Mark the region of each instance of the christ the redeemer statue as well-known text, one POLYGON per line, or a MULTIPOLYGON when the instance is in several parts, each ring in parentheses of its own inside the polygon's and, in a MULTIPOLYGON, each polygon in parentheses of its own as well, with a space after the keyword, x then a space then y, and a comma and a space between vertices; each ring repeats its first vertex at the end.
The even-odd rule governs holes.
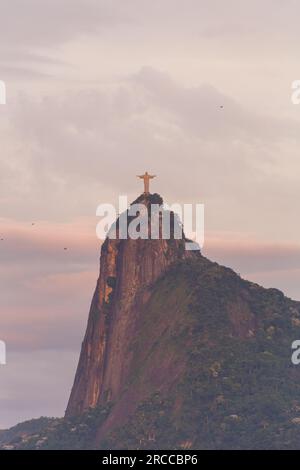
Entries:
POLYGON ((151 175, 146 171, 144 175, 137 175, 137 177, 143 179, 144 181, 144 194, 149 194, 149 183, 150 179, 152 179, 156 177, 156 175, 151 175))

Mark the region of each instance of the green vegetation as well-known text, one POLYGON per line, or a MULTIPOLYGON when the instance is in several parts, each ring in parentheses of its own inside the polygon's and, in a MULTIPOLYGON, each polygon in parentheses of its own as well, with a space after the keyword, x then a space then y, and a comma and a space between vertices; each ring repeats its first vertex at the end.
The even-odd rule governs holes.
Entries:
POLYGON ((94 408, 89 410, 83 415, 70 418, 65 418, 61 420, 53 431, 45 434, 46 440, 39 448, 43 449, 93 449, 95 446, 95 437, 98 429, 108 416, 110 408, 110 405, 107 406, 94 408))
MULTIPOLYGON (((95 448, 122 449, 300 449, 300 368, 291 364, 291 342, 300 337, 300 304, 284 297, 277 289, 265 289, 242 279, 231 270, 199 257, 199 259, 180 262, 159 279, 151 288, 151 296, 140 313, 137 333, 131 342, 132 366, 128 374, 127 389, 135 391, 145 399, 140 400, 134 413, 124 425, 115 429, 99 443, 97 432, 111 411, 113 406, 91 409, 82 416, 71 419, 32 421, 32 433, 38 435, 22 444, 19 448, 80 449, 95 448), (176 380, 174 382, 174 363, 176 380)), ((0 434, 0 442, 8 442, 8 435, 0 434)))
POLYGON ((14 427, 0 435, 0 448, 4 445, 11 445, 18 449, 80 449, 91 449, 95 448, 95 438, 97 430, 109 415, 110 405, 89 409, 87 412, 80 416, 69 418, 40 418, 22 423, 14 427))
MULTIPOLYGON (((143 330, 151 336, 154 331, 151 322, 155 325, 160 316, 174 315, 177 334, 160 336, 158 347, 166 355, 169 348, 180 347, 182 356, 187 355, 186 368, 181 381, 168 395, 153 394, 137 408, 136 412, 127 425, 113 433, 103 445, 111 448, 148 449, 162 448, 235 449, 296 449, 300 447, 300 424, 296 422, 300 414, 300 370, 290 362, 292 341, 300 335, 299 327, 294 326, 293 318, 300 315, 299 304, 286 299, 281 292, 274 289, 265 289, 243 280, 229 269, 222 267, 203 259, 181 263, 157 282, 152 296, 144 312, 145 322, 143 330), (237 333, 235 322, 239 325, 241 317, 245 316, 245 312, 249 312, 249 325, 253 324, 254 332, 249 331, 237 333), (236 318, 230 316, 231 306, 241 305, 236 318)), ((142 338, 136 345, 137 358, 146 338, 142 338)), ((137 368, 137 376, 141 375, 141 369, 137 368)))

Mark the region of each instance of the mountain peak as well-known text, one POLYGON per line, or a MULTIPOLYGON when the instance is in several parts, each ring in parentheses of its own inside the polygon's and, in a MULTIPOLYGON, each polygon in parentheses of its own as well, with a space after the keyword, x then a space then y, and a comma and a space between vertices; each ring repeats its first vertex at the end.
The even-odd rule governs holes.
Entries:
MULTIPOLYGON (((118 398, 124 389, 126 381, 126 368, 130 367, 131 359, 126 354, 129 339, 134 339, 136 324, 139 320, 139 312, 149 296, 149 293, 154 282, 175 263, 188 258, 199 256, 199 252, 185 251, 185 235, 180 239, 175 239, 172 229, 169 239, 164 239, 161 235, 156 239, 130 239, 112 239, 107 237, 101 248, 100 267, 100 273, 91 305, 88 323, 73 387, 66 412, 67 416, 78 414, 89 408, 118 398)), ((163 200, 159 194, 142 193, 132 204, 143 204, 151 214, 151 204, 162 205, 163 200)), ((170 212, 171 216, 170 220, 172 225, 179 223, 173 212, 170 212)), ((121 215, 116 222, 118 230, 121 215)), ((161 228, 161 219, 159 219, 159 228, 161 228)))
POLYGON ((287 298, 278 289, 266 289, 243 279, 231 269, 219 265, 196 253, 181 252, 176 240, 108 240, 102 245, 100 273, 92 303, 79 363, 65 418, 45 423, 42 418, 19 426, 0 435, 0 448, 22 448, 67 449, 76 448, 121 449, 299 449, 300 369, 291 363, 291 345, 300 332, 300 303, 287 298))
POLYGON ((162 205, 163 203, 163 199, 161 195, 157 193, 143 193, 138 196, 138 198, 131 204, 144 204, 148 206, 148 205, 155 204, 162 205))

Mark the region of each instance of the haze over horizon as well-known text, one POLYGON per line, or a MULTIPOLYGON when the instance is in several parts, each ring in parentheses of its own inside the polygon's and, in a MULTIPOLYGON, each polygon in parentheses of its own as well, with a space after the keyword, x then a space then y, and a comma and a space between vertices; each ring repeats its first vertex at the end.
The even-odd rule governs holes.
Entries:
POLYGON ((0 162, 0 278, 0 339, 7 342, 7 365, 0 368, 0 429, 42 415, 62 415, 66 406, 86 324, 91 296, 98 276, 100 243, 95 234, 97 205, 102 202, 116 202, 119 194, 127 194, 130 201, 141 193, 141 185, 134 175, 147 171, 158 175, 151 190, 160 193, 167 203, 205 203, 205 256, 231 267, 244 277, 267 287, 277 287, 289 296, 300 301, 300 221, 297 211, 300 189, 299 135, 300 106, 291 105, 291 82, 299 78, 298 51, 300 5, 292 0, 283 4, 269 0, 242 4, 236 0, 204 2, 200 0, 151 2, 130 0, 126 3, 114 0, 43 0, 12 0, 8 4, 1 1, 3 16, 0 38, 0 79, 6 82, 8 104, 0 106, 1 151, 0 162))

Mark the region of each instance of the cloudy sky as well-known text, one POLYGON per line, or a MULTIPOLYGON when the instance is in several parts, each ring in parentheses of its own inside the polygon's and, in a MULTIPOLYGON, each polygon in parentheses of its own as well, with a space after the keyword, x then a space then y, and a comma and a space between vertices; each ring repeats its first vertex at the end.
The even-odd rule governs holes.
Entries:
POLYGON ((97 205, 102 202, 116 202, 119 194, 127 194, 130 201, 143 189, 135 176, 146 170, 159 175, 151 187, 169 202, 205 203, 205 255, 233 268, 243 276, 269 287, 276 287, 300 301, 300 222, 298 204, 300 193, 300 106, 291 104, 291 82, 300 78, 299 54, 300 32, 299 26, 300 6, 298 0, 227 0, 152 0, 0 0, 1 16, 0 41, 0 79, 6 82, 8 104, 0 106, 0 235, 4 240, 0 242, 0 339, 7 342, 7 366, 0 366, 0 429, 39 415, 62 416, 68 399, 99 268, 99 242, 95 234, 97 205))

